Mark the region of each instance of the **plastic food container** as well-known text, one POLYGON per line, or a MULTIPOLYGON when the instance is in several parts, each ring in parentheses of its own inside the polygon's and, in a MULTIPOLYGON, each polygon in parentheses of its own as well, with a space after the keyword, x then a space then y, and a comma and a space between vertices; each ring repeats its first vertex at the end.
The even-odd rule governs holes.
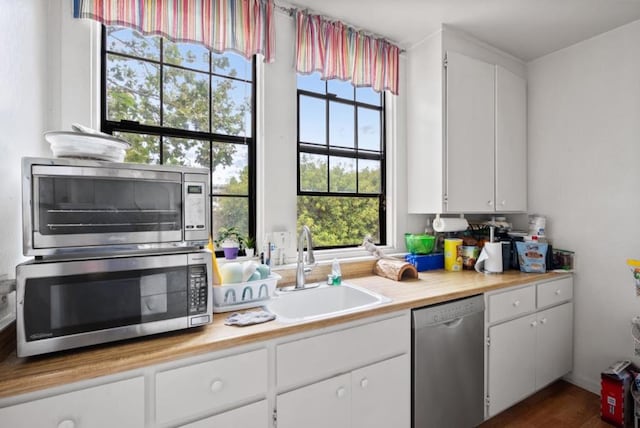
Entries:
POLYGON ((261 305, 261 301, 269 300, 273 294, 277 285, 277 282, 282 276, 272 272, 267 278, 248 282, 235 283, 213 287, 213 313, 227 312, 244 309, 261 305))
POLYGON ((405 233, 405 241, 407 249, 411 254, 430 254, 433 250, 435 242, 435 236, 424 234, 417 234, 405 233))

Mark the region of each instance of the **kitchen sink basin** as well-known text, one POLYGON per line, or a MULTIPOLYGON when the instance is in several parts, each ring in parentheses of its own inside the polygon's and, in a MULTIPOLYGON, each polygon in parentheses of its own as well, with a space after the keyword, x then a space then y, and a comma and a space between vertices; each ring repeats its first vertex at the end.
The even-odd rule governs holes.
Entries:
POLYGON ((321 286, 298 291, 278 292, 265 305, 265 309, 275 314, 279 322, 295 322, 312 320, 347 314, 391 302, 391 299, 371 291, 349 284, 344 283, 339 286, 319 285, 321 286))

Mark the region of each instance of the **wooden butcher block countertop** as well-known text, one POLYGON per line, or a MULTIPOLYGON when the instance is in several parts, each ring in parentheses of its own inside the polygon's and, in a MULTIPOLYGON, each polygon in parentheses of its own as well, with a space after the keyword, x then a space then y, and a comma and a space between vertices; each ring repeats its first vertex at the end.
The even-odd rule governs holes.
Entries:
POLYGON ((195 355, 266 340, 405 309, 409 309, 442 302, 511 286, 554 279, 560 275, 556 273, 530 274, 513 271, 492 275, 480 274, 474 271, 452 272, 439 271, 421 272, 418 279, 411 279, 398 282, 377 276, 364 276, 347 279, 346 282, 374 291, 392 299, 390 303, 350 314, 319 320, 288 324, 274 321, 247 327, 233 327, 223 325, 227 314, 214 314, 214 322, 207 326, 86 348, 27 358, 18 358, 14 349, 0 364, 0 398, 2 398, 102 376, 195 355))

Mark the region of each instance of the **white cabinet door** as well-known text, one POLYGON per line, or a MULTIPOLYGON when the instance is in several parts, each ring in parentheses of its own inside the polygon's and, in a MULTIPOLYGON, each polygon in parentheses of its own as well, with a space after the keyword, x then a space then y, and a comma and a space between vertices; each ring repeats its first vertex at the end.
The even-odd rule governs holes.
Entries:
POLYGON ((411 400, 410 362, 409 355, 405 354, 401 356, 356 370, 352 371, 352 428, 409 428, 410 424, 411 400))
POLYGON ((37 400, 0 409, 0 427, 25 428, 109 428, 115 427, 124 428, 139 428, 145 425, 144 411, 145 407, 144 398, 144 377, 139 377, 131 379, 120 381, 63 394, 37 400))
POLYGON ((446 89, 446 160, 445 164, 447 212, 494 212, 494 154, 495 120, 495 92, 494 83, 495 66, 454 52, 447 52, 446 89))
POLYGON ((526 83, 524 79, 499 66, 496 66, 496 132, 495 147, 496 161, 495 175, 495 189, 496 211, 526 211, 527 197, 527 158, 526 129, 526 83))
POLYGON ((540 312, 536 315, 538 319, 536 353, 536 388, 539 389, 570 372, 572 368, 573 352, 573 304, 569 302, 540 312))
POLYGON ((535 351, 537 319, 536 315, 530 315, 490 327, 489 332, 490 343, 488 353, 488 371, 487 375, 489 402, 489 409, 488 416, 493 416, 535 391, 535 351))
POLYGON ((277 396, 277 428, 349 428, 351 415, 351 374, 345 374, 282 394, 277 396))
POLYGON ((269 428, 269 418, 267 400, 262 401, 248 405, 232 410, 183 426, 183 428, 269 428))

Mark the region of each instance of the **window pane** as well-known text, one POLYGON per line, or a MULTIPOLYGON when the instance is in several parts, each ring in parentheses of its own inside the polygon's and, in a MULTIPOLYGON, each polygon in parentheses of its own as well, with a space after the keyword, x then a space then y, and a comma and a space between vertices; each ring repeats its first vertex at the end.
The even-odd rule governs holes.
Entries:
POLYGON ((330 140, 329 142, 331 146, 336 146, 353 148, 355 147, 354 138, 354 106, 335 102, 330 102, 329 106, 330 110, 329 127, 330 125, 330 140))
POLYGON ((375 242, 380 242, 379 213, 379 199, 374 197, 308 196, 298 196, 297 201, 298 229, 303 225, 308 225, 311 229, 315 246, 320 247, 350 245, 361 245, 366 235, 371 235, 375 242))
POLYGON ((378 106, 381 106, 381 94, 376 92, 370 87, 360 87, 356 89, 356 101, 378 106))
POLYGON ((380 112, 376 110, 366 108, 358 107, 358 148, 368 150, 380 151, 381 135, 380 112))
POLYGON ((212 197, 212 234, 215 238, 220 227, 236 227, 243 235, 247 235, 249 230, 248 223, 248 197, 236 197, 231 196, 227 197, 212 197))
POLYGON ((324 100, 305 96, 299 96, 299 122, 298 126, 299 132, 299 138, 301 142, 312 143, 326 145, 326 113, 324 100))
POLYGON ((246 80, 252 80, 252 62, 239 55, 232 52, 228 52, 223 54, 212 53, 212 70, 214 73, 230 77, 246 80))
POLYGON ((209 168, 209 142, 200 140, 188 139, 172 137, 163 137, 163 164, 170 165, 177 165, 193 167, 202 167, 209 168))
POLYGON ((165 67, 164 80, 164 102, 163 106, 164 126, 182 129, 209 132, 209 81, 208 74, 185 70, 173 67, 165 67))
POLYGON ((381 193, 381 171, 380 166, 381 162, 376 160, 368 160, 360 159, 358 162, 358 193, 381 193))
POLYGON ((320 79, 320 75, 318 72, 309 75, 305 75, 297 74, 297 85, 298 89, 309 91, 321 94, 325 94, 326 85, 326 81, 320 79))
POLYGON ((142 124, 159 125, 160 109, 159 95, 160 91, 159 66, 148 62, 124 58, 117 55, 108 54, 107 59, 107 116, 108 120, 118 121, 123 120, 137 121, 142 124))
POLYGON ((336 79, 327 81, 328 86, 327 91, 330 94, 336 95, 338 98, 342 98, 348 100, 354 100, 354 88, 352 84, 348 81, 343 81, 336 79))
POLYGON ((327 157, 323 155, 319 155, 304 153, 300 153, 300 191, 317 191, 326 192, 328 188, 327 165, 327 157))
POLYGON ((160 164, 160 137, 151 135, 120 132, 114 132, 113 135, 130 143, 131 147, 126 151, 125 162, 148 164, 160 164))
POLYGON ((355 193, 357 190, 356 163, 356 159, 331 156, 330 159, 330 192, 346 192, 355 193))
POLYGON ((212 181, 212 194, 239 195, 248 195, 248 167, 249 163, 248 156, 248 146, 244 145, 228 143, 214 142, 212 149, 213 160, 212 181))
POLYGON ((106 50, 113 52, 117 52, 141 58, 159 61, 160 57, 160 38, 152 36, 146 37, 131 29, 119 27, 106 27, 107 31, 106 50))
POLYGON ((212 128, 213 132, 226 135, 251 137, 251 112, 252 86, 250 83, 246 83, 226 78, 212 77, 212 128))
POLYGON ((170 64, 177 65, 202 71, 209 72, 209 50, 201 45, 190 43, 174 43, 165 39, 163 46, 164 62, 170 64))

